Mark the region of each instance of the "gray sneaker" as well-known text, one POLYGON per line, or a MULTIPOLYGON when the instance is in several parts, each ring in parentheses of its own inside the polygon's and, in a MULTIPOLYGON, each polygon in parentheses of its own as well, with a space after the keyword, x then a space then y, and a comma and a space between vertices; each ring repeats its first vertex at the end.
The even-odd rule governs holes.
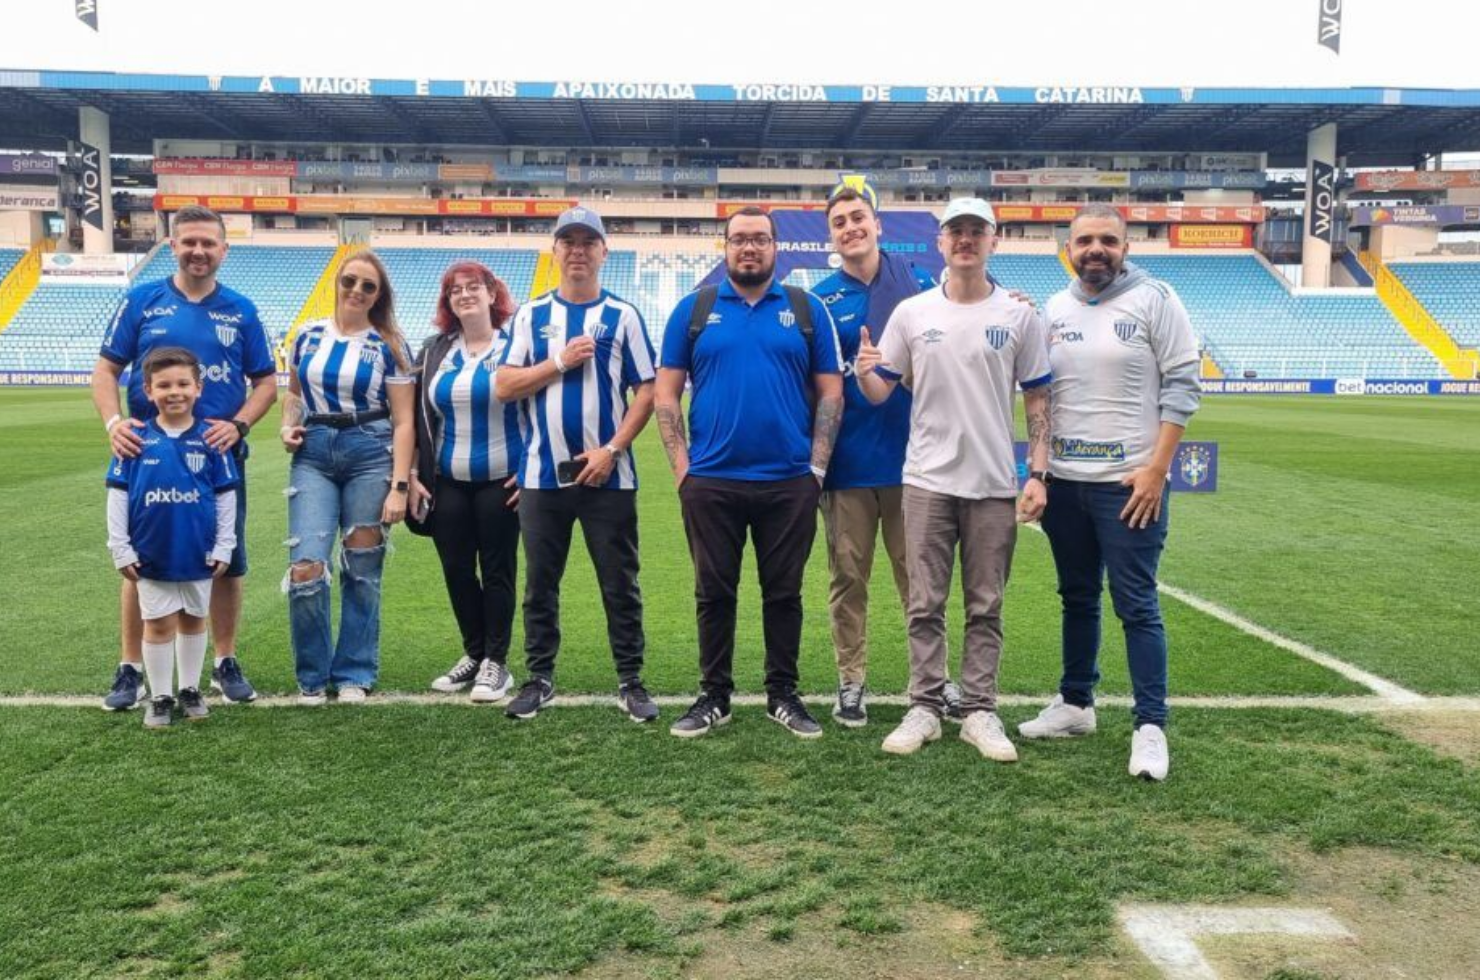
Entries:
POLYGON ((618 705, 633 722, 642 723, 654 721, 659 717, 660 710, 647 691, 640 679, 634 679, 620 684, 618 692, 618 705))
POLYGON ((432 689, 444 693, 457 693, 467 688, 469 684, 473 683, 479 672, 480 662, 468 656, 464 655, 445 673, 431 682, 432 689))
POLYGON ((167 695, 158 695, 150 699, 145 710, 143 721, 144 727, 148 729, 158 729, 169 727, 173 721, 173 710, 175 703, 175 699, 167 695))
POLYGON ((508 697, 513 684, 513 678, 506 666, 495 661, 491 657, 478 664, 469 699, 474 703, 497 703, 508 697))
POLYGON ((836 722, 845 727, 856 728, 866 726, 868 719, 865 698, 865 686, 861 684, 845 684, 839 687, 836 703, 832 710, 832 715, 836 722))
POLYGON ((182 713, 187 721, 200 721, 206 719, 210 712, 200 691, 195 687, 180 689, 178 698, 182 713))
POLYGON ((543 677, 533 676, 521 687, 519 692, 505 709, 506 716, 521 720, 533 719, 547 705, 553 700, 555 692, 553 682, 543 677))

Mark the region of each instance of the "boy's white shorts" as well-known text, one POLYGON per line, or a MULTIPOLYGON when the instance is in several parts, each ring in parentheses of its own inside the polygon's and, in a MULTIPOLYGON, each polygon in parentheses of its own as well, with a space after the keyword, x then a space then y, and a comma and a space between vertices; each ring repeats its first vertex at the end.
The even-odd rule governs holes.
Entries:
POLYGON ((207 616, 213 579, 177 582, 140 579, 137 583, 140 608, 143 620, 156 620, 176 612, 183 611, 192 617, 203 618, 207 616))

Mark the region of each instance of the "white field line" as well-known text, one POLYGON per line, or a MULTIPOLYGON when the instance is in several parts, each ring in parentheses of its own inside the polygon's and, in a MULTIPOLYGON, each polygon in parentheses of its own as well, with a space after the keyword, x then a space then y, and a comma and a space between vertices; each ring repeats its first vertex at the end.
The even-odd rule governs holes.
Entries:
MULTIPOLYGON (((1425 701, 1425 697, 1301 642, 1292 639, 1251 621, 1223 606, 1195 594, 1159 581, 1158 591, 1183 603, 1242 632, 1328 669, 1366 688, 1379 697, 1398 705, 1415 706, 1425 701)), ((1028 526, 1042 533, 1041 525, 1034 523, 1028 526)))
POLYGON ((1153 906, 1131 905, 1122 908, 1118 914, 1122 928, 1137 946, 1168 980, 1218 980, 1219 974, 1203 956, 1196 943, 1196 937, 1203 935, 1277 934, 1335 940, 1354 940, 1354 936, 1328 912, 1315 909, 1257 908, 1225 908, 1205 906, 1153 906))
MULTIPOLYGON (((1191 709, 1299 709, 1333 711, 1348 714, 1378 714, 1398 712, 1433 713, 1480 713, 1480 697, 1429 697, 1410 704, 1379 696, 1274 696, 1194 696, 1170 698, 1173 707, 1191 709)), ((436 706, 501 711, 504 703, 492 705, 473 705, 465 695, 415 692, 376 691, 363 707, 406 705, 436 706)), ((99 695, 48 694, 0 695, 0 708, 37 707, 98 709, 102 701, 99 695)), ((559 692, 549 708, 615 707, 615 695, 559 692)), ((1005 707, 1037 707, 1047 703, 1051 695, 1000 695, 998 704, 1005 707)), ((296 695, 261 696, 247 708, 297 707, 296 695)), ((687 708, 695 695, 658 695, 652 699, 663 707, 687 708)), ((900 707, 909 704, 905 695, 869 694, 869 704, 900 707)), ((759 694, 735 694, 731 704, 743 707, 764 707, 767 698, 759 694)), ((1112 695, 1096 698, 1099 706, 1132 707, 1130 696, 1112 695)), ((830 695, 805 695, 803 701, 820 708, 830 708, 835 699, 830 695)), ((232 706, 221 705, 219 710, 233 710, 232 706)))

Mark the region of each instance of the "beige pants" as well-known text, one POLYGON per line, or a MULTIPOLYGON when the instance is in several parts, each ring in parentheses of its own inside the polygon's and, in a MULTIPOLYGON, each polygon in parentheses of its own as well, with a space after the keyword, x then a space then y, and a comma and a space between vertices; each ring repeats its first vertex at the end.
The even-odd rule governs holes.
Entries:
POLYGON ((830 581, 829 610, 840 684, 863 684, 867 678, 867 617, 870 581, 879 529, 882 524, 884 544, 902 606, 908 606, 909 587, 906 566, 905 533, 902 512, 902 487, 844 489, 825 493, 821 503, 826 531, 830 581))
POLYGON ((965 620, 960 682, 963 714, 975 710, 996 710, 997 682, 1002 645, 1001 608, 1018 531, 1013 499, 966 499, 906 486, 902 495, 910 592, 907 612, 910 662, 910 704, 925 707, 940 716, 944 711, 943 689, 947 676, 946 612, 958 543, 960 547, 965 620))

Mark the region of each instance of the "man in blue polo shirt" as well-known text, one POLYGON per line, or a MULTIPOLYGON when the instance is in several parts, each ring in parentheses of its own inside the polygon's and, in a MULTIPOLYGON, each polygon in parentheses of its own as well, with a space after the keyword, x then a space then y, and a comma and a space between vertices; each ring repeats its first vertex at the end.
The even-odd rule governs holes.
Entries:
POLYGON ((803 573, 815 534, 817 504, 843 412, 841 358, 831 317, 816 296, 788 291, 775 281, 776 230, 770 214, 753 206, 738 211, 727 223, 725 245, 727 279, 712 292, 701 290, 680 301, 666 324, 655 400, 661 435, 677 480, 686 531, 695 565, 702 694, 669 731, 680 737, 697 737, 729 721, 737 587, 747 531, 754 541, 763 605, 768 715, 800 738, 817 738, 822 732, 797 695, 803 573), (679 400, 687 380, 692 379, 691 424, 686 433, 679 400))
MULTIPOLYGON (((205 440, 212 448, 232 454, 241 479, 237 494, 236 547, 228 570, 212 589, 209 620, 216 654, 211 683, 230 702, 252 701, 257 695, 240 670, 235 649, 242 602, 242 579, 247 570, 244 529, 246 500, 245 481, 246 436, 251 426, 266 414, 277 397, 275 360, 255 306, 242 295, 217 284, 217 274, 228 250, 223 220, 213 210, 191 205, 175 214, 170 245, 179 267, 170 278, 140 284, 130 289, 104 339, 91 381, 93 402, 104 421, 113 454, 124 460, 139 456, 145 422, 157 413, 143 392, 142 360, 156 347, 184 347, 202 362, 204 391, 196 406, 196 418, 205 424, 205 440), (121 416, 119 381, 126 367, 131 369, 128 396, 129 418, 121 416)), ((104 705, 107 710, 126 710, 143 700, 142 625, 135 583, 125 580, 122 589, 122 660, 104 705)))

